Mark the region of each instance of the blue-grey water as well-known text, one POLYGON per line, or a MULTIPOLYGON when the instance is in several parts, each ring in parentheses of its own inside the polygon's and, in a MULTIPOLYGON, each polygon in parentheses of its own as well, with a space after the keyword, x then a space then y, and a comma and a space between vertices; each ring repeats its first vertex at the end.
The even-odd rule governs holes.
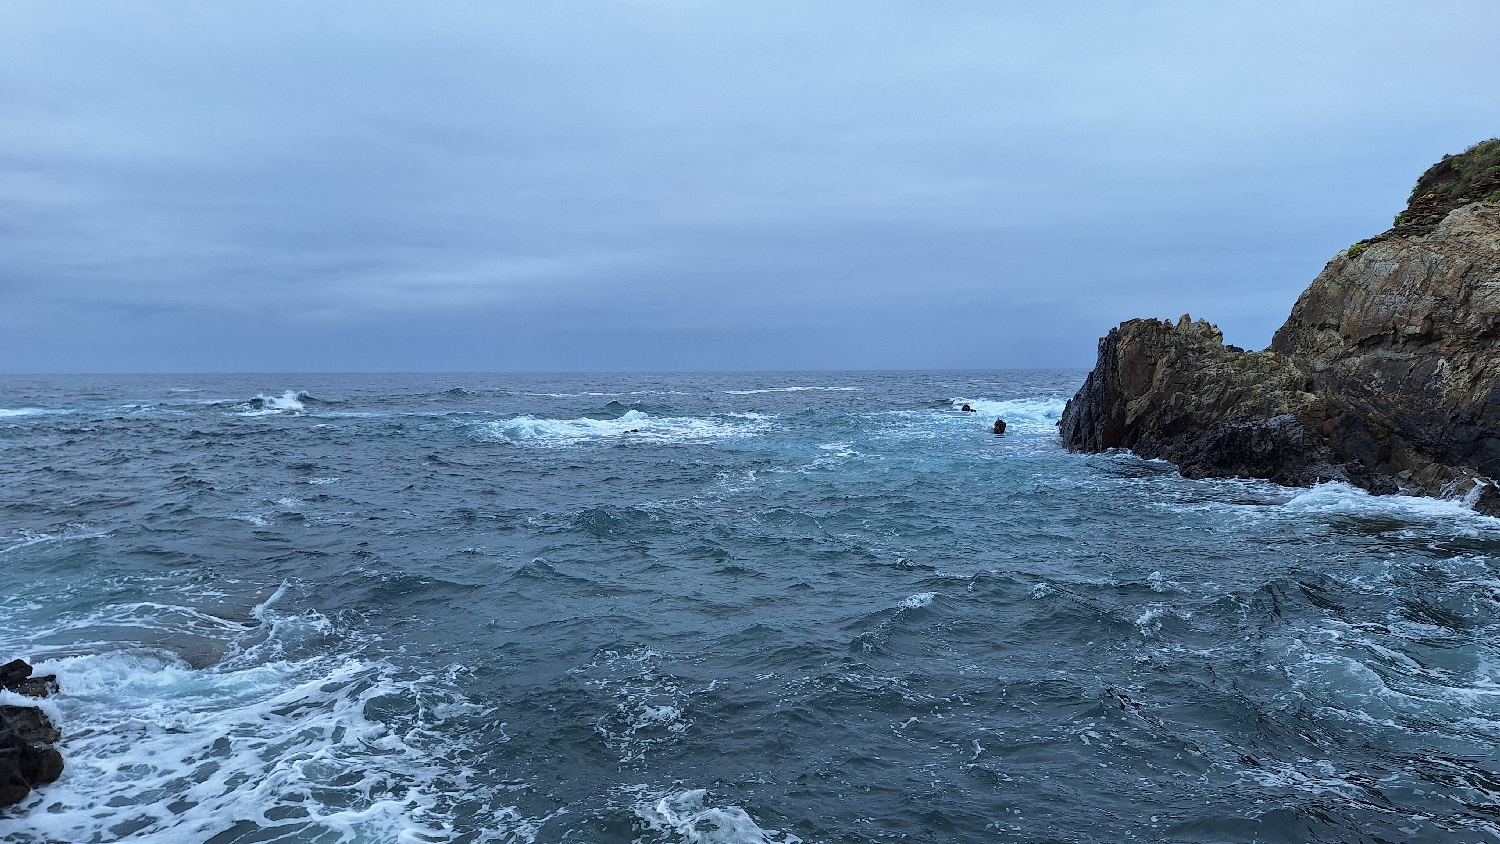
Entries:
POLYGON ((0 384, 0 660, 22 655, 61 677, 62 693, 45 704, 64 731, 65 776, 0 816, 3 841, 320 842, 1482 842, 1500 837, 1500 560, 1500 524, 1451 501, 1372 497, 1340 485, 1298 491, 1255 482, 1184 480, 1169 466, 1121 453, 1073 456, 1059 448, 1054 423, 1083 372, 978 372, 606 375, 7 377, 0 384))

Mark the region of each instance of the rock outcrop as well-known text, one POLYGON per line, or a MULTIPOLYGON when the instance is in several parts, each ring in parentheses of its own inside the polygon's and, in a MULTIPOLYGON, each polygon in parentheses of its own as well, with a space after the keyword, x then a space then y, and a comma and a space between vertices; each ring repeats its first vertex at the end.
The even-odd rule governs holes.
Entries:
MULTIPOLYGON (((0 705, 0 807, 12 805, 25 799, 34 787, 55 781, 61 775, 64 765, 60 754, 52 745, 60 739, 60 733, 40 708, 32 706, 0 705)), ((57 689, 56 676, 32 677, 33 667, 22 660, 15 660, 0 667, 0 688, 32 697, 45 697, 57 689)))
POLYGON ((1396 492, 1472 498, 1478 510, 1500 515, 1500 493, 1491 479, 1500 478, 1500 139, 1445 159, 1425 173, 1394 228, 1336 255, 1302 295, 1267 351, 1249 352, 1223 344, 1221 332, 1204 321, 1131 320, 1100 340, 1098 364, 1069 404, 1059 425, 1064 445, 1077 452, 1126 447, 1145 457, 1170 460, 1188 477, 1253 477, 1298 486, 1338 479, 1380 494, 1396 492))

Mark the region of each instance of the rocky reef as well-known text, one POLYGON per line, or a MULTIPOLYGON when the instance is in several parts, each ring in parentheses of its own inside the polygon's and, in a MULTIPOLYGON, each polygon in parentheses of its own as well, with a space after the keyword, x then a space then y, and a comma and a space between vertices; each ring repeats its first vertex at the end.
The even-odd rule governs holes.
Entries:
MULTIPOLYGON (((16 804, 25 799, 35 787, 58 779, 64 768, 62 756, 52 745, 60 739, 60 733, 39 706, 0 705, 0 807, 16 804)), ((0 667, 0 688, 30 697, 45 697, 57 690, 56 676, 33 677, 33 667, 24 661, 17 659, 0 667)))
POLYGON ((1100 340, 1097 365, 1065 410, 1058 427, 1066 448, 1089 453, 1120 447, 1175 463, 1186 477, 1249 477, 1298 487, 1338 479, 1379 494, 1399 492, 1470 499, 1481 512, 1500 515, 1500 343, 1500 142, 1497 138, 1444 159, 1424 173, 1392 229, 1338 253, 1301 296, 1266 351, 1250 352, 1224 344, 1219 330, 1205 321, 1136 319, 1123 323, 1100 340))

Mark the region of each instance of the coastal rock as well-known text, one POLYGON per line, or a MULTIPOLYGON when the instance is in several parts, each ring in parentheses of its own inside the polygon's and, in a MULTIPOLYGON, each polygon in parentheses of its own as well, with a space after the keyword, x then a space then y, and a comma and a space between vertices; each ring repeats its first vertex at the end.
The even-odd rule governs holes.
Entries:
POLYGON ((1058 423, 1065 446, 1089 453, 1119 447, 1176 464, 1187 477, 1253 477, 1295 486, 1339 479, 1378 494, 1396 492, 1470 498, 1479 511, 1500 515, 1500 492, 1488 481, 1500 475, 1500 171, 1500 139, 1444 159, 1424 175, 1395 228, 1336 255, 1302 295, 1267 351, 1249 352, 1223 344, 1220 331, 1205 321, 1131 320, 1101 338, 1097 365, 1058 423))
MULTIPOLYGON (((0 806, 12 805, 25 799, 34 787, 57 780, 64 768, 62 756, 52 745, 62 736, 40 707, 0 705, 0 806)), ((32 678, 33 668, 20 659, 0 667, 0 687, 32 696, 44 696, 57 687, 54 675, 32 678)))
POLYGON ((31 697, 46 697, 58 689, 56 675, 32 676, 34 669, 23 660, 16 659, 0 667, 0 688, 31 697))

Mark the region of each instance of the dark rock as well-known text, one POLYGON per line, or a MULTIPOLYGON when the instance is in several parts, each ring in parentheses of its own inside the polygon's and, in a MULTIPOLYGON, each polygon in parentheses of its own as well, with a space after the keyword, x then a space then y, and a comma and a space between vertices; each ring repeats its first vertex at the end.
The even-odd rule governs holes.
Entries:
POLYGON ((1458 497, 1474 491, 1476 510, 1500 515, 1500 492, 1481 479, 1500 476, 1500 143, 1497 139, 1445 160, 1422 177, 1408 210, 1394 229, 1337 255, 1299 299, 1268 351, 1253 353, 1224 345, 1219 330, 1205 322, 1127 321, 1101 339, 1097 365, 1058 423, 1064 444, 1075 452, 1127 447, 1146 457, 1170 460, 1188 477, 1254 477, 1300 487, 1326 480, 1342 480, 1378 494, 1400 491, 1458 497))
POLYGON ((34 668, 22 659, 15 659, 10 662, 0 666, 0 688, 14 690, 16 685, 30 677, 33 672, 34 668))
POLYGON ((992 428, 992 433, 999 435, 1004 434, 1007 426, 1005 420, 996 418, 992 428))
POLYGON ((15 706, 0 706, 0 730, 14 732, 20 739, 33 744, 52 744, 60 739, 61 734, 52 724, 43 711, 37 707, 15 706))
POLYGON ((13 690, 25 696, 32 697, 46 697, 59 690, 56 675, 44 675, 31 677, 18 683, 13 690))
POLYGON ((0 666, 0 688, 32 697, 45 697, 57 690, 56 675, 33 677, 33 667, 20 658, 0 666))
MULTIPOLYGON (((12 805, 25 799, 36 786, 55 781, 62 774, 64 763, 61 754, 51 745, 60 739, 60 734, 40 707, 7 705, 0 705, 0 806, 12 805)), ((32 696, 44 696, 57 689, 56 676, 32 677, 33 667, 21 660, 15 660, 0 667, 0 687, 32 696)))
POLYGON ((961 408, 961 412, 968 412, 972 413, 977 411, 968 404, 963 404, 961 408))

